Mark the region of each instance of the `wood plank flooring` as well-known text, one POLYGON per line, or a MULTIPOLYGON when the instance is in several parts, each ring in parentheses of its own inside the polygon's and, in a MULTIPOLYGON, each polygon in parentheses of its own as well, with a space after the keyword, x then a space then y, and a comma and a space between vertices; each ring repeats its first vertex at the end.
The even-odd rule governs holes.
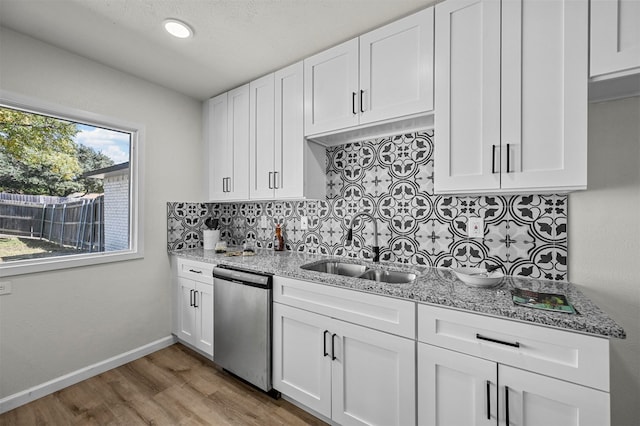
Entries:
POLYGON ((69 387, 0 415, 0 426, 25 425, 224 425, 323 425, 327 424, 282 399, 276 400, 233 377, 203 357, 180 344, 174 345, 69 387))

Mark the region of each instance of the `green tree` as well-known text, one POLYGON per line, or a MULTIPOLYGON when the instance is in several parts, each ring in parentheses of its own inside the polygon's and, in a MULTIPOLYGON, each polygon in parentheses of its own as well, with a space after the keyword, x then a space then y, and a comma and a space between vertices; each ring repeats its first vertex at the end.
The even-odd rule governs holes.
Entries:
MULTIPOLYGON (((85 173, 100 169, 114 165, 113 160, 104 154, 94 151, 93 149, 83 145, 78 145, 78 158, 82 168, 82 172, 85 173)), ((83 190, 88 193, 103 193, 103 182, 101 179, 85 178, 79 178, 78 183, 82 185, 83 190)))
POLYGON ((102 192, 102 182, 91 179, 79 178, 82 173, 108 166, 114 164, 108 157, 89 148, 76 143, 74 139, 79 131, 75 123, 68 122, 45 116, 0 107, 0 191, 18 193, 27 193, 37 195, 53 195, 64 196, 74 192, 102 192))

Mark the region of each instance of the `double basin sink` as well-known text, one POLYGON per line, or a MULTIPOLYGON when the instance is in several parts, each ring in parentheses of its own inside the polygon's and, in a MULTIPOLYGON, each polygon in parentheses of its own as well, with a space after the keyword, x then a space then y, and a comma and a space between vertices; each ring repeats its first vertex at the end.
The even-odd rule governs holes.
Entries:
POLYGON ((414 282, 416 278, 416 274, 408 272, 382 269, 371 269, 367 265, 328 260, 328 261, 315 262, 301 266, 302 269, 318 272, 364 279, 391 284, 408 284, 414 282))

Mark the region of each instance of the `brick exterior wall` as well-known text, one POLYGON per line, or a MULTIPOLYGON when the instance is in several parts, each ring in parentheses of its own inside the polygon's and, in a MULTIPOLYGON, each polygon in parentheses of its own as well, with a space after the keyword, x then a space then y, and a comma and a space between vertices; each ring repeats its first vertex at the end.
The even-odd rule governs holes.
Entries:
POLYGON ((103 184, 104 188, 105 251, 125 250, 129 248, 129 178, 128 173, 105 177, 103 184))

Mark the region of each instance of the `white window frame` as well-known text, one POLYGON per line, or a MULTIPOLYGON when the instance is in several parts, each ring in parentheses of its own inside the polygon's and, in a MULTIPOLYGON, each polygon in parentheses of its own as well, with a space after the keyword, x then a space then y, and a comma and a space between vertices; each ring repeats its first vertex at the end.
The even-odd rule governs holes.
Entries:
POLYGON ((0 106, 48 116, 114 130, 126 132, 131 134, 130 162, 130 228, 129 233, 130 249, 124 250, 48 257, 44 258, 20 260, 0 263, 0 277, 4 277, 71 268, 144 258, 144 245, 143 208, 144 146, 145 126, 140 124, 42 101, 0 89, 0 106))

